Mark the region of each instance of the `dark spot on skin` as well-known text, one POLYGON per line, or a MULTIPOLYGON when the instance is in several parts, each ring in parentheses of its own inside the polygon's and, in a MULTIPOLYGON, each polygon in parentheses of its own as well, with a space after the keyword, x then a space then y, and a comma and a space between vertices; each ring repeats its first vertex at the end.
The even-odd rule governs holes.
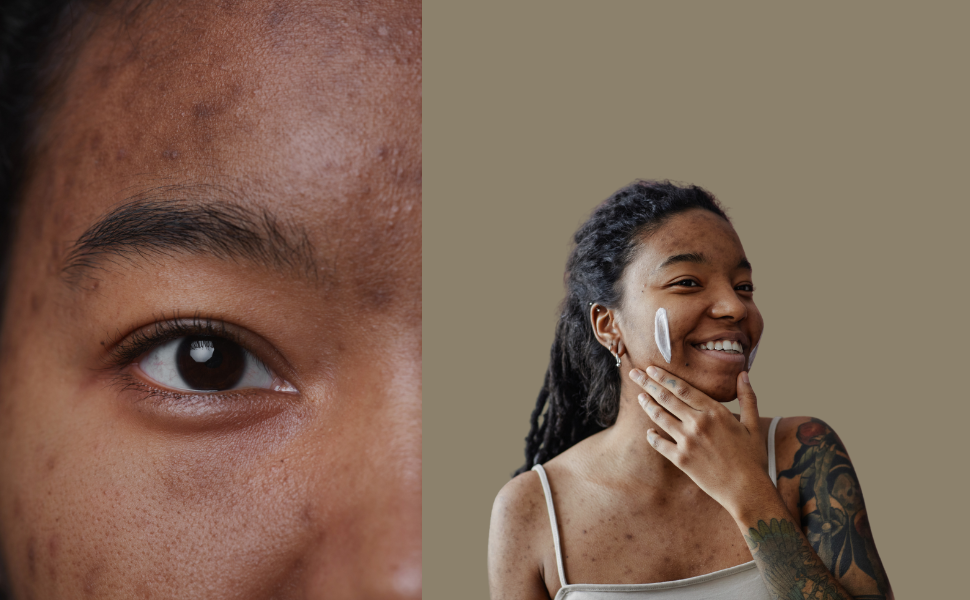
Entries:
POLYGON ((95 597, 95 593, 98 589, 101 575, 101 565, 96 565, 87 572, 84 577, 82 589, 87 597, 95 597))
POLYGON ((585 528, 582 532, 583 534, 587 534, 587 530, 585 528))
POLYGON ((275 28, 280 25, 287 15, 287 8, 281 3, 277 3, 267 17, 267 23, 270 28, 275 28))
POLYGON ((31 580, 36 579, 36 539, 32 537, 28 539, 26 551, 28 570, 31 580))
POLYGON ((635 539, 633 535, 628 533, 628 534, 625 535, 626 539, 631 540, 635 539))
POLYGON ((46 463, 46 467, 49 472, 54 470, 56 466, 57 460, 56 461, 56 456, 52 455, 47 459, 46 463))
POLYGON ((225 107, 216 104, 204 102, 198 102, 193 105, 193 114, 197 120, 205 120, 219 115, 225 112, 225 107))

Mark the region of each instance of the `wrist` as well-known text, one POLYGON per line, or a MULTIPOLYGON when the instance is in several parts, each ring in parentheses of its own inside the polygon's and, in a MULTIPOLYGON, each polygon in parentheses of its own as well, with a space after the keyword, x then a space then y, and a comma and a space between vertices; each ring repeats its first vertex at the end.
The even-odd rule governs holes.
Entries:
POLYGON ((788 510, 775 486, 768 477, 765 477, 742 483, 731 501, 724 506, 729 513, 740 526, 748 527, 760 520, 767 520, 771 518, 791 518, 788 510))

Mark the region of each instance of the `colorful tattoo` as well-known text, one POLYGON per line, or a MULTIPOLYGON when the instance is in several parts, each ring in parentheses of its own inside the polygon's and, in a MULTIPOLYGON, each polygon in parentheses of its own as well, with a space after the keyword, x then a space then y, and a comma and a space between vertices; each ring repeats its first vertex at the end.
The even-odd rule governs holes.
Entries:
POLYGON ((792 478, 799 477, 800 503, 802 510, 802 527, 811 545, 829 571, 840 579, 849 576, 856 582, 872 582, 862 585, 869 594, 854 596, 872 600, 890 597, 888 581, 875 549, 857 476, 840 439, 825 423, 816 418, 799 425, 796 436, 802 445, 795 454, 793 467, 779 473, 779 477, 792 478))

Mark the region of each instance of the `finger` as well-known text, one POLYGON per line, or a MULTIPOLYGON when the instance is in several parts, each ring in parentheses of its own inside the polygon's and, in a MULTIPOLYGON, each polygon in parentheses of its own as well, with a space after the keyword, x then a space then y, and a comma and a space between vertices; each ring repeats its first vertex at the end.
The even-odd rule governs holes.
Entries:
POLYGON ((679 455, 677 445, 670 441, 665 439, 654 429, 647 430, 647 437, 648 443, 662 455, 675 464, 677 464, 677 459, 679 455))
POLYGON ((739 374, 737 386, 740 414, 740 422, 752 433, 756 433, 760 431, 760 417, 757 404, 757 399, 752 386, 747 371, 743 371, 739 374))
POLYGON ((689 407, 694 410, 698 411, 711 408, 706 406, 704 401, 713 402, 707 396, 690 385, 686 382, 659 368, 652 366, 647 368, 647 373, 651 379, 658 383, 689 407))
POLYGON ((646 393, 661 406, 678 419, 683 420, 696 413, 696 410, 687 405, 668 389, 662 386, 653 379, 647 378, 646 383, 641 384, 646 393))
POLYGON ((675 416, 668 412, 653 399, 646 394, 639 394, 638 400, 643 409, 657 426, 678 441, 683 438, 683 424, 675 416))

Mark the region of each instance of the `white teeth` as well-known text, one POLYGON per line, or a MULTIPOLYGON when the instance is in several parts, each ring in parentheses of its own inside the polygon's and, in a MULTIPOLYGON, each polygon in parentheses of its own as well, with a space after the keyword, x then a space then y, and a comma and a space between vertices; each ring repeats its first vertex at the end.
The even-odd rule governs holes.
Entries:
POLYGON ((726 340, 720 340, 722 341, 707 342, 698 344, 697 347, 701 349, 716 350, 735 353, 743 353, 743 346, 738 342, 726 340))

